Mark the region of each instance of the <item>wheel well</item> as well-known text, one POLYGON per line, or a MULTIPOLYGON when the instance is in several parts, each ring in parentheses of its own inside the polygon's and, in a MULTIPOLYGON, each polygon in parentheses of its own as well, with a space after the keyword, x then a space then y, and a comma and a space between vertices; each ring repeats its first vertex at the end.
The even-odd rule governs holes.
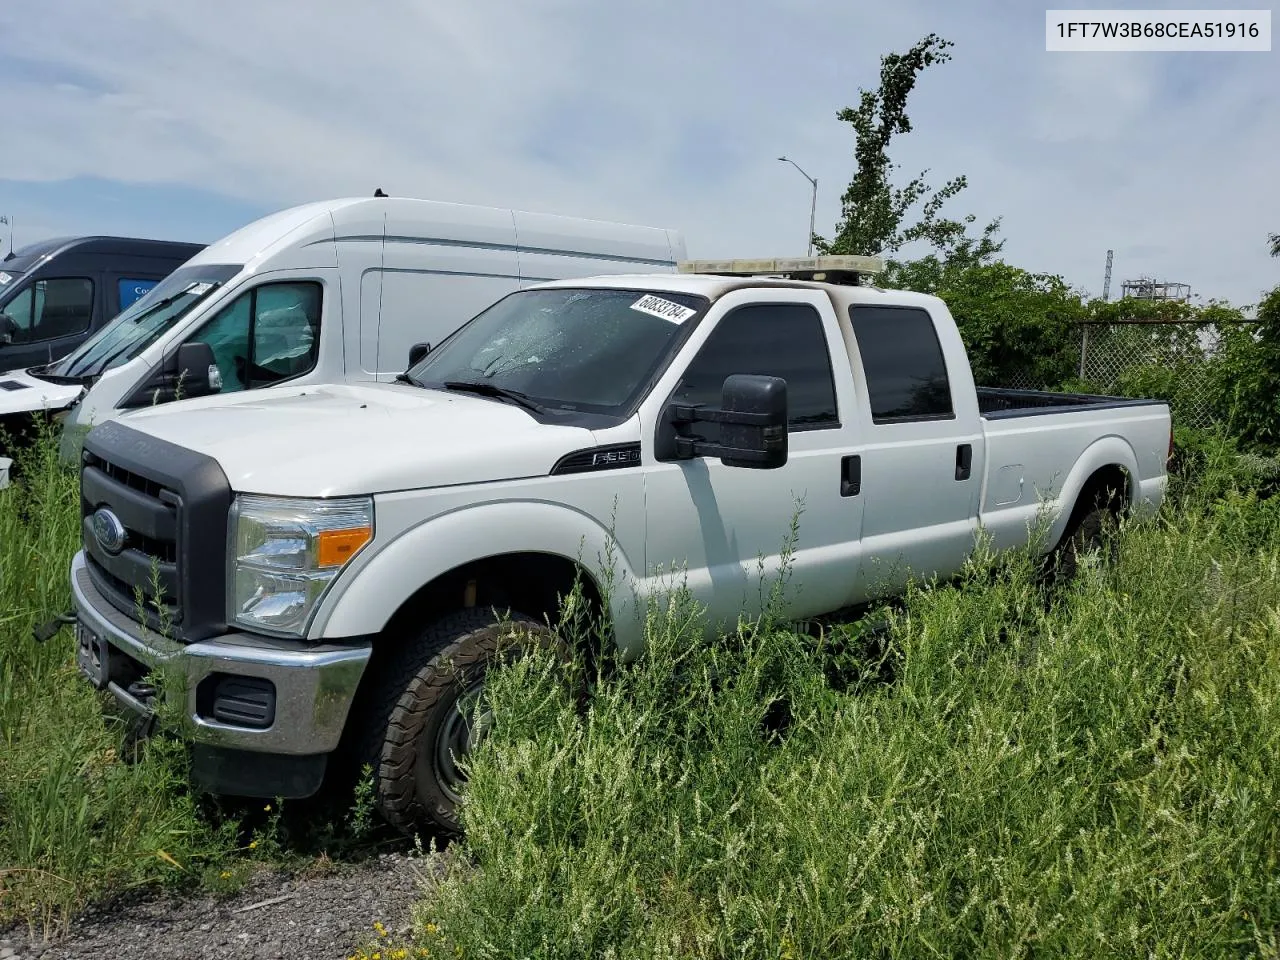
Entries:
POLYGON ((1064 527, 1060 542, 1068 539, 1086 515, 1096 509, 1104 509, 1117 516, 1123 514, 1130 504, 1130 478, 1128 472, 1120 465, 1112 464, 1096 469, 1085 482, 1076 498, 1068 523, 1064 527))
POLYGON ((556 555, 529 552, 495 556, 467 563, 435 578, 404 601, 373 641, 372 653, 357 690, 339 748, 335 780, 351 783, 355 770, 350 766, 358 751, 355 747, 381 677, 394 662, 398 644, 410 642, 427 624, 454 611, 474 607, 493 607, 501 611, 512 610, 555 625, 560 616, 560 598, 570 593, 578 582, 590 613, 597 616, 604 612, 602 593, 592 576, 575 562, 556 555))
POLYGON ((511 609, 554 624, 559 616, 561 598, 569 594, 578 582, 591 613, 602 613, 602 595, 592 576, 577 563, 557 555, 529 552, 495 556, 467 563, 436 578, 409 597, 392 616, 382 631, 384 637, 402 637, 406 631, 452 611, 472 607, 494 607, 500 610, 511 609))

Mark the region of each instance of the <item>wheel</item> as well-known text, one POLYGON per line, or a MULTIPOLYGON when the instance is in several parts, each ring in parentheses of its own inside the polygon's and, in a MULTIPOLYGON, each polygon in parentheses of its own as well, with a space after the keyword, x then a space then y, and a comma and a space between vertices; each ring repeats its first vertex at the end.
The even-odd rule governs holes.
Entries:
POLYGON ((1059 580, 1066 582, 1073 580, 1078 572, 1082 556, 1096 549, 1104 549, 1107 557, 1113 560, 1115 556, 1114 544, 1108 549, 1107 526, 1114 514, 1105 507, 1095 507, 1083 516, 1073 529, 1065 537, 1055 552, 1055 571, 1059 580))
POLYGON ((487 713, 474 714, 487 667, 501 651, 508 657, 531 644, 552 643, 552 632, 526 615, 515 613, 504 623, 490 609, 474 608, 452 613, 433 623, 399 651, 395 660, 388 664, 374 698, 369 737, 361 754, 373 768, 378 809, 389 822, 406 833, 423 826, 454 835, 462 832, 457 809, 466 776, 459 763, 487 732, 492 722, 487 713))

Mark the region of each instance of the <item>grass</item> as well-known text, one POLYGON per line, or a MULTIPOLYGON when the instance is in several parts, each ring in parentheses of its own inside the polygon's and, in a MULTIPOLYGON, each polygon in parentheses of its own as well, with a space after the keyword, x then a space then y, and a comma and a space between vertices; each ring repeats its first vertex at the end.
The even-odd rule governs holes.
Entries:
POLYGON ((158 739, 148 744, 134 763, 125 763, 127 724, 103 713, 101 700, 75 672, 72 630, 66 628, 42 645, 32 640, 32 627, 70 609, 67 571, 78 540, 78 494, 75 475, 59 468, 50 443, 29 451, 22 463, 24 484, 0 491, 0 926, 19 919, 43 927, 54 926, 85 902, 142 885, 189 885, 220 880, 237 845, 235 824, 215 825, 200 813, 197 802, 186 789, 185 755, 179 743, 158 739))
MULTIPOLYGON (((1124 530, 1115 564, 1090 567, 1049 605, 1027 557, 979 558, 959 585, 915 589, 892 611, 883 643, 844 626, 813 638, 768 619, 712 643, 698 637, 699 612, 682 597, 650 616, 648 654, 634 665, 598 665, 585 706, 556 665, 533 656, 497 674, 490 692, 498 727, 475 759, 464 815, 469 835, 421 909, 414 944, 382 942, 381 956, 558 957, 1280 956, 1280 500, 1236 493, 1228 471, 1211 457, 1198 462, 1201 489, 1170 504, 1158 521, 1124 530)), ((218 816, 189 793, 181 744, 149 740, 134 763, 123 761, 125 731, 75 673, 70 630, 39 646, 30 628, 69 606, 66 571, 77 540, 77 485, 46 452, 23 464, 23 486, 0 491, 0 921, 52 925, 85 903, 141 886, 232 888, 257 857, 286 858, 308 843, 332 851, 343 844, 333 830, 289 835, 278 808, 258 813, 256 833, 240 818, 218 816)), ((354 834, 371 831, 367 794, 348 816, 354 834)))
POLYGON ((489 692, 499 725, 474 762, 465 814, 465 859, 422 905, 419 945, 468 957, 593 957, 1280 956, 1280 502, 1230 494, 1213 502, 1181 501, 1156 522, 1124 531, 1116 564, 1092 567, 1048 606, 1026 557, 978 561, 961 585, 914 590, 895 613, 883 653, 843 630, 817 641, 768 624, 710 644, 695 636, 697 613, 680 604, 651 618, 649 653, 638 664, 604 672, 585 711, 550 662, 533 658, 502 672, 489 692), (791 721, 779 737, 766 721, 782 702, 791 721), (832 648, 842 648, 844 668, 833 673, 832 648))

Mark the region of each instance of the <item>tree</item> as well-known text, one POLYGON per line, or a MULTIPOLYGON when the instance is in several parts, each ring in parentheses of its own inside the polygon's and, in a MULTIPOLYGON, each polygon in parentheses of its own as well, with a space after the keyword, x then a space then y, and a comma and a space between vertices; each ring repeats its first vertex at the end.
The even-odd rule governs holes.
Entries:
POLYGON ((1267 294, 1257 306, 1257 325, 1232 325, 1223 328, 1214 368, 1211 397, 1216 415, 1241 442, 1245 449, 1270 454, 1280 451, 1280 287, 1276 287, 1267 294))
POLYGON ((1058 275, 1036 274, 1000 261, 989 263, 941 259, 933 255, 913 261, 892 264, 878 284, 936 294, 945 300, 960 329, 977 383, 987 386, 1029 385, 1046 388, 1055 386, 1074 374, 1079 357, 1080 323, 1086 313, 1085 303, 1058 275))
POLYGON ((952 43, 930 33, 904 54, 891 53, 881 58, 880 86, 875 90, 860 89, 858 107, 845 107, 837 117, 854 128, 856 172, 842 198, 842 217, 833 240, 814 236, 815 247, 822 253, 873 255, 896 251, 913 240, 925 240, 947 256, 958 252, 973 262, 986 262, 1004 246, 994 238, 1000 221, 991 222, 980 237, 968 237, 967 227, 977 219, 971 214, 958 221, 942 217, 942 207, 968 185, 965 176, 955 177, 935 192, 925 181, 926 170, 902 187, 893 187, 889 176, 895 167, 887 151, 894 136, 912 131, 905 105, 919 75, 927 66, 948 62, 952 43), (917 221, 904 227, 909 213, 919 203, 923 203, 917 221))
POLYGON ((1280 233, 1269 234, 1268 240, 1270 244, 1270 252, 1272 257, 1280 257, 1280 233))

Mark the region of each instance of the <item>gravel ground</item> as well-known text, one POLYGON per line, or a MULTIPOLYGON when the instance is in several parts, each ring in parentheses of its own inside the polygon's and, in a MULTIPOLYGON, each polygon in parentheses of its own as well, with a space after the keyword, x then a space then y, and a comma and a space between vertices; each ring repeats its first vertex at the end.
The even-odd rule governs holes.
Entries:
POLYGON ((0 931, 0 960, 63 960, 67 958, 109 958, 113 960, 190 960, 233 957, 239 960, 334 960, 349 956, 358 947, 376 938, 372 925, 379 920, 391 934, 408 932, 412 904, 422 895, 421 884, 440 868, 440 859, 390 853, 358 866, 338 866, 325 875, 293 877, 276 874, 259 875, 233 896, 221 899, 205 896, 193 899, 149 898, 91 911, 71 922, 69 932, 54 943, 31 943, 25 930, 0 931))

